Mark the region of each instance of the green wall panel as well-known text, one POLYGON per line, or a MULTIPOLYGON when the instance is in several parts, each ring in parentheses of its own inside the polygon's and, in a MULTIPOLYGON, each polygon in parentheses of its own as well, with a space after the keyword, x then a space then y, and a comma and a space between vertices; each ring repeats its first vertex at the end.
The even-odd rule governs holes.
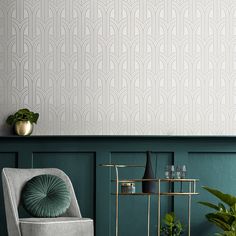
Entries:
POLYGON ((64 171, 70 178, 72 182, 80 207, 81 213, 83 217, 89 217, 94 218, 94 205, 95 201, 94 188, 94 173, 95 153, 90 153, 75 152, 71 153, 33 153, 33 168, 58 168, 64 171))
MULTIPOLYGON (((101 163, 106 163, 138 164, 145 165, 147 149, 152 151, 152 162, 156 177, 164 177, 164 169, 166 164, 187 165, 188 177, 201 179, 198 186, 200 195, 192 198, 192 236, 211 236, 217 230, 205 220, 204 214, 209 211, 196 202, 203 200, 215 200, 212 196, 201 189, 202 185, 218 188, 226 192, 236 195, 235 175, 236 157, 236 137, 190 137, 146 136, 67 136, 42 136, 20 137, 14 136, 10 137, 0 137, 0 167, 36 168, 53 167, 59 168, 66 172, 72 180, 79 202, 83 216, 95 219, 95 228, 96 236, 114 236, 114 228, 115 198, 109 193, 114 192, 114 184, 109 181, 115 176, 111 169, 99 167, 101 163)), ((124 197, 120 196, 120 236, 146 236, 147 222, 147 198, 138 196, 124 197)), ((170 210, 174 210, 178 217, 187 225, 187 198, 176 197, 174 198, 161 197, 162 216, 170 210)), ((151 235, 156 235, 157 211, 157 198, 152 195, 151 206, 151 235)), ((122 169, 119 175, 123 178, 141 178, 144 172, 144 168, 122 169)), ((0 220, 5 223, 0 224, 0 236, 7 236, 4 215, 4 207, 1 187, 0 192, 0 220)), ((163 184, 162 191, 167 190, 170 186, 163 184)), ((178 191, 179 185, 175 184, 174 189, 178 191)), ((137 190, 141 190, 141 186, 137 186, 137 190)))
MULTIPOLYGON (((10 167, 14 168, 17 167, 17 153, 8 152, 10 153, 4 152, 0 152, 0 168, 2 171, 2 168, 6 167, 10 167)), ((0 235, 3 236, 7 235, 7 231, 5 215, 4 201, 3 197, 2 186, 2 181, 0 181, 0 235)))
POLYGON ((209 186, 213 188, 216 188, 224 192, 236 195, 236 173, 235 169, 236 165, 236 153, 189 153, 189 160, 188 164, 189 168, 189 177, 197 176, 200 178, 200 182, 199 186, 198 190, 200 195, 194 198, 193 199, 192 220, 192 228, 194 236, 203 235, 214 235, 217 229, 207 222, 204 216, 207 213, 211 212, 211 209, 202 206, 197 203, 199 201, 208 201, 218 203, 218 199, 213 196, 200 187, 201 186, 209 186))

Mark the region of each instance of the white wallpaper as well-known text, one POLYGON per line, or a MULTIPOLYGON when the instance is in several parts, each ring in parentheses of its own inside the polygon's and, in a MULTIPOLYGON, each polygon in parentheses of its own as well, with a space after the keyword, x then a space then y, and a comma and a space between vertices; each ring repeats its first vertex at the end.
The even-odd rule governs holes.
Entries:
POLYGON ((0 0, 0 113, 1 135, 9 128, 4 125, 6 117, 11 113, 22 107, 27 107, 40 113, 40 118, 34 134, 155 134, 236 134, 236 0, 230 0, 0 0))

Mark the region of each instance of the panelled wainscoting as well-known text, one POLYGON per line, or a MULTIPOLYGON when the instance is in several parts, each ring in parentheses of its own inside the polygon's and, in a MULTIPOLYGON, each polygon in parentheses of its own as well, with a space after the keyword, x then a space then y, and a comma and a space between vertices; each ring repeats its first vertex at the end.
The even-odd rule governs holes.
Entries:
MULTIPOLYGON (((164 169, 167 164, 181 165, 186 164, 189 178, 200 178, 197 190, 200 194, 192 199, 192 236, 204 236, 211 235, 217 230, 205 220, 204 216, 209 210, 196 203, 201 200, 215 200, 200 187, 204 185, 214 187, 231 194, 236 194, 236 137, 162 136, 40 136, 22 137, 11 136, 7 137, 0 137, 0 167, 33 168, 39 168, 54 167, 59 168, 66 172, 72 180, 83 217, 92 217, 95 221, 95 230, 96 236, 115 236, 115 197, 111 194, 116 186, 109 180, 115 177, 112 169, 100 167, 101 163, 112 163, 145 165, 147 149, 152 151, 152 163, 156 178, 164 177, 164 169)), ((147 229, 147 196, 120 196, 119 220, 120 236, 145 236, 147 229)), ((162 217, 166 212, 173 211, 182 220, 187 228, 187 197, 162 197, 161 201, 162 207, 162 217)), ((151 196, 151 220, 150 235, 156 235, 157 221, 157 196, 151 196)), ((144 168, 121 169, 120 178, 143 178, 144 168)), ((2 189, 0 185, 0 236, 7 236, 2 189)), ((136 185, 137 191, 141 190, 141 186, 136 185)), ((179 185, 174 186, 178 192, 179 185)))

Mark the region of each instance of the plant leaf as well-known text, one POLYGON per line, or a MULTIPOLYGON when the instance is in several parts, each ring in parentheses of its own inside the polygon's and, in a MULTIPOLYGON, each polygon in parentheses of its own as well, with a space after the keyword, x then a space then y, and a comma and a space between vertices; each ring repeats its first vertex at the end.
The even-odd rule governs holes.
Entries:
POLYGON ((234 216, 233 218, 232 216, 227 214, 228 213, 222 214, 221 212, 218 212, 214 213, 210 213, 206 215, 206 219, 207 218, 209 222, 211 222, 215 224, 219 227, 225 231, 227 231, 231 230, 231 224, 232 224, 234 220, 234 216))
POLYGON ((210 208, 212 208, 218 211, 221 209, 216 205, 208 202, 200 202, 202 201, 198 202, 200 204, 206 206, 210 208))
POLYGON ((39 113, 33 113, 32 120, 31 124, 32 123, 38 124, 37 123, 37 121, 39 117, 39 113))
POLYGON ((28 110, 30 109, 24 108, 23 109, 19 109, 18 112, 18 113, 22 113, 22 114, 31 112, 28 110))
POLYGON ((174 219, 173 214, 169 213, 168 212, 165 216, 164 220, 169 223, 173 223, 174 219))
POLYGON ((213 223, 220 228, 225 231, 229 229, 227 225, 227 224, 224 223, 217 219, 212 219, 214 218, 208 220, 208 221, 213 223))
POLYGON ((227 212, 229 211, 225 208, 224 204, 220 203, 218 204, 219 210, 220 211, 227 212))
POLYGON ((225 231, 223 235, 226 236, 235 236, 235 232, 229 231, 225 231))
POLYGON ((220 191, 219 190, 210 188, 206 186, 203 186, 203 188, 221 200, 229 206, 231 206, 235 204, 236 204, 236 197, 232 196, 233 195, 223 193, 220 191))
POLYGON ((15 116, 12 115, 8 116, 7 120, 6 121, 6 122, 8 125, 12 125, 14 122, 14 117, 15 116))

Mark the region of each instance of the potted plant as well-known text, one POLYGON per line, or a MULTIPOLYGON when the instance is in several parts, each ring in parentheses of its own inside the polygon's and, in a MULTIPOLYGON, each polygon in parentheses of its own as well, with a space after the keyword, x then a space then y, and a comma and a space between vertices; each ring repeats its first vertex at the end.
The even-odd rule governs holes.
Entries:
POLYGON ((15 114, 8 116, 8 117, 6 121, 7 124, 14 126, 15 133, 22 136, 29 135, 32 133, 33 129, 33 125, 34 123, 36 124, 39 117, 39 113, 35 113, 25 108, 18 110, 15 114))
POLYGON ((172 212, 166 214, 163 220, 164 224, 164 225, 161 226, 161 230, 162 236, 179 236, 184 233, 184 228, 180 221, 178 220, 176 220, 175 214, 172 212))
POLYGON ((208 221, 214 224, 224 232, 221 232, 217 233, 214 235, 223 236, 235 236, 236 234, 236 197, 232 195, 228 194, 226 194, 216 189, 214 189, 207 187, 203 187, 203 188, 216 197, 222 201, 217 204, 216 204, 208 202, 199 202, 199 203, 212 209, 216 211, 206 214, 206 217, 208 221))

